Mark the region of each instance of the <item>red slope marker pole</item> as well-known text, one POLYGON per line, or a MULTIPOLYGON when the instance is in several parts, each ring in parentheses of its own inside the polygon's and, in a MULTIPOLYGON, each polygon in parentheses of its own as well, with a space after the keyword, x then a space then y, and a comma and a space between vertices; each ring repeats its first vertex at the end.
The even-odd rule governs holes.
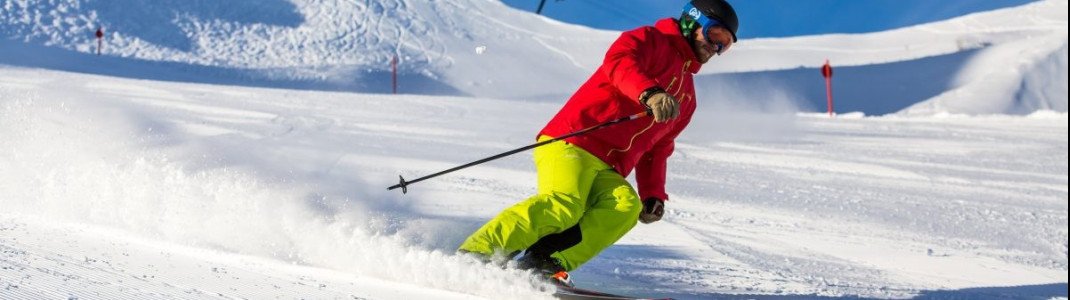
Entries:
POLYGON ((829 63, 828 58, 822 68, 822 76, 824 77, 826 85, 827 103, 827 108, 829 117, 833 117, 834 112, 831 85, 832 69, 829 63))
POLYGON ((101 27, 98 27, 97 31, 95 32, 95 36, 98 42, 97 53, 98 57, 100 54, 101 56, 103 31, 101 27))
POLYGON ((392 90, 393 94, 397 94, 397 70, 398 58, 396 54, 391 61, 392 69, 392 90))

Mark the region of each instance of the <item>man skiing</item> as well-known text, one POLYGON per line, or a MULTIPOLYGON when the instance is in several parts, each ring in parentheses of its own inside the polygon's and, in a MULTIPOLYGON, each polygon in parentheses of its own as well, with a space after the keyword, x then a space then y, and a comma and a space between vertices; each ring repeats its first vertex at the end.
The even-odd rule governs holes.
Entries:
POLYGON ((470 253, 501 262, 525 252, 518 262, 519 267, 545 273, 558 284, 571 285, 567 272, 577 268, 614 243, 634 227, 637 221, 651 223, 661 220, 668 195, 665 190, 667 160, 674 150, 674 140, 688 124, 697 106, 692 75, 714 56, 725 53, 737 39, 738 20, 732 7, 724 0, 691 0, 684 8, 680 19, 666 18, 624 33, 610 46, 603 63, 538 134, 538 140, 543 141, 614 119, 646 111, 650 116, 548 144, 533 150, 538 182, 537 194, 503 211, 468 237, 459 248, 459 252, 470 253), (635 169, 638 194, 625 178, 635 169))

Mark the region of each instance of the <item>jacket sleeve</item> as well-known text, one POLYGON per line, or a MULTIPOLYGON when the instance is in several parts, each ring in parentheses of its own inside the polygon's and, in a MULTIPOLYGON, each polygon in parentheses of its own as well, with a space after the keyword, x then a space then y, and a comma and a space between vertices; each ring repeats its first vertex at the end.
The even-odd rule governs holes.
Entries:
POLYGON ((651 150, 643 154, 636 166, 636 179, 639 190, 640 199, 646 199, 652 197, 664 200, 668 200, 668 196, 665 190, 667 160, 674 150, 675 144, 675 139, 690 122, 691 115, 687 115, 676 123, 672 131, 660 139, 651 150))
POLYGON ((628 98, 637 101, 642 91, 657 85, 656 81, 644 71, 642 58, 650 56, 644 52, 650 52, 649 47, 650 29, 625 32, 612 44, 607 53, 601 69, 610 80, 612 84, 616 87, 628 98))

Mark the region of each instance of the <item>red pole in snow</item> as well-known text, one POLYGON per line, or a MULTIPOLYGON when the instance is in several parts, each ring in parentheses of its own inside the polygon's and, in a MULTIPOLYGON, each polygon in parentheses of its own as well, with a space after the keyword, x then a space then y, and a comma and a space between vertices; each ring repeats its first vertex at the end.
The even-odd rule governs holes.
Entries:
POLYGON ((98 56, 101 54, 102 42, 103 33, 102 28, 98 27, 97 31, 95 33, 96 38, 98 42, 97 52, 98 56))
POLYGON ((398 58, 396 54, 393 58, 391 63, 392 67, 392 86, 393 94, 397 94, 397 66, 398 58))
POLYGON ((822 75, 825 79, 826 84, 827 102, 828 115, 832 118, 834 109, 833 108, 833 102, 831 86, 832 69, 829 62, 827 58, 822 70, 822 75))

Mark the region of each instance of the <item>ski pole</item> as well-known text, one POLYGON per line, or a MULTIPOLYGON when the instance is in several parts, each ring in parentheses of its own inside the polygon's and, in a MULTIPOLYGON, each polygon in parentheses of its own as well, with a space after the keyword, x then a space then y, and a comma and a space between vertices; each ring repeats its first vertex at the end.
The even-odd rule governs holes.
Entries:
POLYGON ((641 118, 650 114, 647 110, 636 114, 609 121, 554 138, 505 152, 455 167, 432 174, 408 181, 407 181, 399 174, 399 183, 386 189, 393 190, 398 188, 402 189, 403 194, 407 193, 407 186, 411 184, 476 165, 507 156, 523 151, 534 148, 571 137, 581 135, 599 129, 620 123, 641 118))

